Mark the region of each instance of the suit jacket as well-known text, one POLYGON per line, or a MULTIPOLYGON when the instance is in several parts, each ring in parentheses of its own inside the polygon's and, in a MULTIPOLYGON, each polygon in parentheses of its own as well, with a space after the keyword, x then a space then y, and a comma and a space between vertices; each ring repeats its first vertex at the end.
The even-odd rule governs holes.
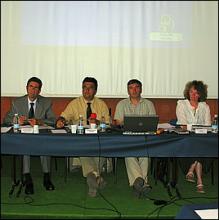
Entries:
MULTIPOLYGON (((54 113, 52 110, 52 104, 50 99, 42 96, 38 95, 36 103, 35 113, 34 114, 36 119, 40 119, 43 120, 44 123, 48 125, 54 125, 55 123, 56 118, 54 113)), ((10 110, 6 115, 4 119, 3 123, 7 125, 11 125, 13 120, 14 115, 16 112, 20 116, 22 115, 27 117, 28 119, 28 111, 29 113, 28 104, 28 97, 29 96, 25 95, 24 96, 17 98, 12 102, 12 105, 10 110)))

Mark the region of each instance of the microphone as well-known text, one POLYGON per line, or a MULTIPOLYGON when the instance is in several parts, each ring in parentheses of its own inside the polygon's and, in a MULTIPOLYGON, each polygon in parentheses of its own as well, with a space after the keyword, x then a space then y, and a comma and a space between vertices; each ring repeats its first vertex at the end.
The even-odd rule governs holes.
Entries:
POLYGON ((18 115, 19 111, 17 107, 14 102, 13 100, 12 105, 12 112, 14 109, 14 114, 17 113, 18 115))
POLYGON ((109 124, 111 128, 113 125, 112 113, 112 109, 110 107, 109 110, 109 124))

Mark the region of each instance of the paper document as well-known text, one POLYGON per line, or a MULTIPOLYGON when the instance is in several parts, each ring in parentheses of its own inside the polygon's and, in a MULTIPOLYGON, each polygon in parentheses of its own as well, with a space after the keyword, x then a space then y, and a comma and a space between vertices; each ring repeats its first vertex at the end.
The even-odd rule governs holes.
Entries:
POLYGON ((12 127, 1 127, 1 133, 7 133, 11 128, 12 127))
POLYGON ((204 210, 195 210, 195 211, 201 218, 202 219, 218 219, 218 209, 206 209, 204 210))
POLYGON ((159 123, 158 126, 158 128, 169 129, 175 128, 176 127, 168 123, 159 123))
MULTIPOLYGON (((46 125, 39 125, 39 129, 54 129, 54 127, 46 125)), ((24 128, 34 128, 30 125, 21 125, 20 127, 21 129, 24 128)))
POLYGON ((41 125, 40 124, 39 129, 51 129, 49 130, 56 129, 54 127, 46 125, 41 125))

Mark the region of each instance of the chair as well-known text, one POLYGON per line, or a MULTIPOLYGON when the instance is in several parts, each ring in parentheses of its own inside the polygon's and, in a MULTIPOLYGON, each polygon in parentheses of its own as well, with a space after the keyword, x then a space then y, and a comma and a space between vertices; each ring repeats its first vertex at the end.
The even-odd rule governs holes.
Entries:
POLYGON ((117 181, 117 157, 112 157, 114 158, 105 158, 107 159, 106 162, 106 166, 107 170, 106 168, 107 173, 110 173, 112 170, 114 177, 114 183, 118 182, 117 181), (112 169, 111 167, 112 165, 112 169))
MULTIPOLYGON (((69 170, 69 157, 64 157, 65 161, 64 166, 65 174, 64 178, 65 184, 67 182, 67 178, 69 170)), ((57 160, 58 157, 57 156, 52 158, 54 158, 55 168, 56 173, 58 169, 57 160)), ((61 156, 60 156, 60 157, 64 158, 61 156)), ((52 173, 52 168, 51 171, 52 173)))
POLYGON ((204 171, 203 173, 208 173, 210 170, 211 174, 211 184, 214 185, 214 163, 216 158, 212 158, 212 161, 211 159, 209 167, 207 167, 206 172, 204 171))

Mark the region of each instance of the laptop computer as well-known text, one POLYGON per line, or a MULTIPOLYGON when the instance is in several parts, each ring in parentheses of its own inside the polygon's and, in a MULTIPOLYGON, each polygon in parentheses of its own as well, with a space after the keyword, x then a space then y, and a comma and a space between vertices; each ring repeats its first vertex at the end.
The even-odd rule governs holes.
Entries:
POLYGON ((158 130, 157 129, 159 118, 159 116, 155 115, 141 115, 143 116, 135 115, 127 115, 125 116, 124 117, 124 132, 127 133, 127 132, 134 133, 154 133, 158 130))

